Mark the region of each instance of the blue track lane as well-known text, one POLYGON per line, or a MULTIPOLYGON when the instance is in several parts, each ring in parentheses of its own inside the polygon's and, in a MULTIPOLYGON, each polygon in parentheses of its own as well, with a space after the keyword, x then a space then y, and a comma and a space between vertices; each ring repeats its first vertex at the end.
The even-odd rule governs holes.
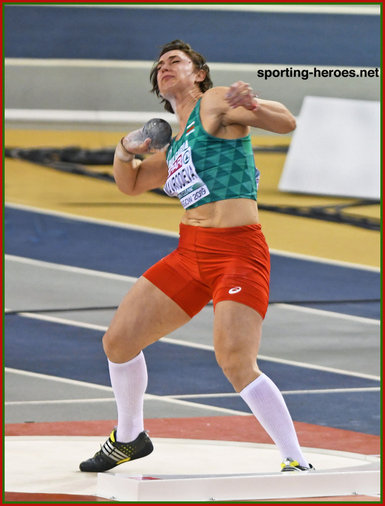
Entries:
POLYGON ((154 60, 161 45, 176 38, 185 40, 212 62, 248 63, 295 65, 322 65, 379 67, 381 63, 381 16, 360 15, 287 13, 201 10, 165 9, 129 9, 18 5, 4 5, 4 55, 8 57, 31 58, 71 58, 133 60, 154 60))
MULTIPOLYGON (((5 253, 45 261, 108 272, 138 277, 155 262, 172 251, 177 245, 177 238, 155 233, 150 233, 117 226, 109 226, 36 212, 32 212, 6 207, 4 213, 5 253)), ((270 303, 281 302, 302 304, 311 307, 376 319, 380 319, 381 308, 380 303, 381 278, 380 273, 357 268, 352 268, 272 254, 271 290, 270 303)))
MULTIPOLYGON (((14 315, 7 315, 5 319, 5 337, 4 346, 6 367, 8 367, 110 386, 107 365, 101 343, 102 332, 14 315)), ((190 401, 248 412, 248 408, 239 396, 201 398, 202 394, 212 393, 217 394, 234 392, 215 361, 214 352, 166 343, 159 341, 144 350, 149 373, 148 393, 159 395, 173 395, 194 394, 190 401)), ((378 435, 380 431, 380 392, 357 392, 304 394, 302 393, 286 395, 285 398, 294 420, 378 435)), ((281 390, 292 391, 309 390, 325 389, 379 387, 381 382, 341 374, 260 360, 259 364, 262 370, 273 379, 281 390)))

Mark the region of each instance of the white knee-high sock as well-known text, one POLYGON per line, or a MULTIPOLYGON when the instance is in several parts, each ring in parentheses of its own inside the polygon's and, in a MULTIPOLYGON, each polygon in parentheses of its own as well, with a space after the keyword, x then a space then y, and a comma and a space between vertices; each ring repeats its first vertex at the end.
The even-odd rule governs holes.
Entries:
POLYGON ((272 380, 263 373, 242 390, 240 394, 262 426, 272 439, 277 446, 281 454, 282 459, 291 458, 297 461, 303 466, 308 466, 308 463, 302 453, 292 419, 282 395, 278 388, 272 380))
POLYGON ((130 361, 123 363, 114 363, 108 360, 111 383, 116 400, 118 416, 118 423, 116 437, 117 441, 124 442, 129 442, 134 440, 144 430, 143 423, 143 409, 144 395, 147 385, 148 378, 146 365, 144 356, 142 352, 130 361))

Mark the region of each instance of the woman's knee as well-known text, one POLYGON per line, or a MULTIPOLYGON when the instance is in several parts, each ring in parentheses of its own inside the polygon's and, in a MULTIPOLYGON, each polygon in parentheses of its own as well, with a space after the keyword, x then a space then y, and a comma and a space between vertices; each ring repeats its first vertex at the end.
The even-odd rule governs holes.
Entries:
POLYGON ((111 332, 110 333, 108 329, 105 334, 103 336, 102 341, 103 349, 107 357, 109 357, 111 353, 115 346, 114 345, 115 339, 111 332))
POLYGON ((128 335, 124 335, 110 329, 104 334, 102 341, 103 348, 107 358, 113 362, 120 363, 125 362, 136 356, 141 350, 136 343, 131 340, 128 335))
POLYGON ((234 388, 238 392, 255 379, 260 373, 255 357, 250 354, 233 350, 234 351, 220 352, 216 352, 216 359, 224 374, 234 388))

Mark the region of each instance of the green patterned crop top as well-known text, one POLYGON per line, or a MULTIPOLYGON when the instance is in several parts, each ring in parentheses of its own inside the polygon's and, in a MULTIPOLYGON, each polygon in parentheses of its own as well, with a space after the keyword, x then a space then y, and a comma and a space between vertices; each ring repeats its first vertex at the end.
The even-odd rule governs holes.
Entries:
POLYGON ((164 189, 168 196, 177 196, 185 209, 197 207, 204 204, 221 200, 240 198, 257 199, 257 189, 259 173, 255 166, 250 136, 230 140, 214 137, 205 131, 200 120, 200 99, 193 110, 188 120, 186 128, 180 140, 173 139, 167 151, 168 177, 164 189))

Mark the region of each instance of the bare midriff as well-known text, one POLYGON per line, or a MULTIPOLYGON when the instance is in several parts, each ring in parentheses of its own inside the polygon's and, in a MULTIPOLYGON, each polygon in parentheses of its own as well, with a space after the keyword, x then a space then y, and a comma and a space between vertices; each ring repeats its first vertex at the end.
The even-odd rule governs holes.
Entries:
POLYGON ((181 222, 186 225, 205 227, 211 227, 220 228, 259 224, 257 201, 250 199, 241 199, 229 199, 208 203, 186 211, 182 218, 181 222))

